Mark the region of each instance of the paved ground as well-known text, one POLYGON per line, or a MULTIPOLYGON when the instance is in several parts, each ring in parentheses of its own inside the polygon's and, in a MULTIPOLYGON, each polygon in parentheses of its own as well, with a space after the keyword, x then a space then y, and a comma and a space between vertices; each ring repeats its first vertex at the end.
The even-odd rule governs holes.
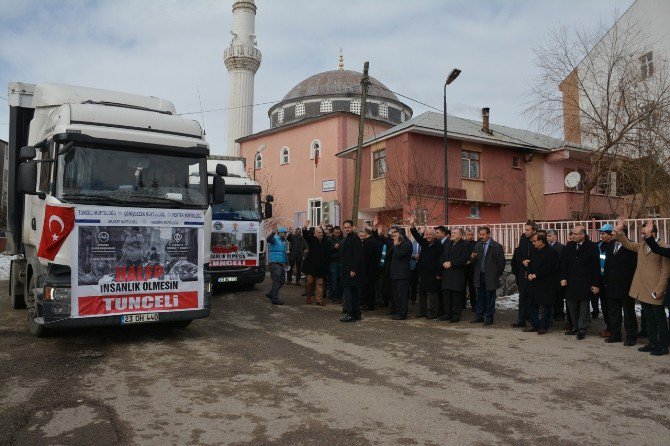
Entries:
POLYGON ((594 335, 580 342, 557 331, 542 337, 509 329, 513 313, 500 312, 493 328, 465 323, 451 324, 422 320, 390 321, 382 311, 367 314, 359 324, 339 324, 339 307, 303 306, 299 288, 291 286, 285 294, 288 306, 271 306, 263 295, 265 286, 252 291, 222 293, 215 298, 213 316, 180 331, 152 326, 79 330, 48 339, 31 338, 24 325, 25 312, 10 310, 5 294, 0 297, 0 444, 119 444, 349 445, 388 444, 392 445, 499 444, 530 445, 668 444, 670 432, 670 356, 656 358, 619 345, 607 345, 594 335))

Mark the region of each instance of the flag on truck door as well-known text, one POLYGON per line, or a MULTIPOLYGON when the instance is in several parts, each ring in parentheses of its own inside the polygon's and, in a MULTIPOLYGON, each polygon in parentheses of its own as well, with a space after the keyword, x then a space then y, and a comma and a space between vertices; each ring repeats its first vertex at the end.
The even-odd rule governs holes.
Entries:
POLYGON ((38 257, 49 260, 53 260, 67 237, 74 227, 74 207, 68 206, 62 206, 47 204, 45 208, 45 213, 40 243, 37 253, 38 257))

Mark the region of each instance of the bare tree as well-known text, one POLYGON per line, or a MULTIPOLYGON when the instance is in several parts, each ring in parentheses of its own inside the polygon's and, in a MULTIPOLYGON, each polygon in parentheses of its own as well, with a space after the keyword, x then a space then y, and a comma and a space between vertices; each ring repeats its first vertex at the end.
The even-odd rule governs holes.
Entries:
MULTIPOLYGON (((670 85, 667 68, 663 55, 653 53, 654 42, 637 23, 621 19, 613 26, 601 24, 596 30, 590 30, 562 27, 551 33, 547 41, 535 50, 536 62, 540 72, 531 85, 531 99, 526 111, 543 129, 556 132, 563 128, 565 139, 590 150, 590 168, 584 179, 582 218, 589 216, 591 193, 615 158, 622 156, 637 158, 649 151, 649 147, 641 147, 639 135, 653 117, 665 116, 670 104, 670 85)), ((657 122, 659 133, 668 134, 659 127, 668 126, 666 122, 657 122)))
MULTIPOLYGON (((271 175, 260 170, 256 170, 256 181, 260 184, 262 193, 262 200, 268 195, 272 195, 275 200, 272 204, 273 206, 273 217, 266 220, 266 228, 269 230, 275 229, 286 224, 281 223, 286 219, 283 217, 279 217, 283 211, 283 206, 281 198, 276 196, 276 188, 273 183, 271 175)), ((252 170, 248 168, 248 173, 251 177, 252 170)))
MULTIPOLYGON (((443 206, 444 199, 441 170, 434 168, 434 164, 430 157, 426 157, 420 150, 415 149, 408 152, 397 150, 386 153, 386 168, 385 179, 386 183, 385 194, 385 210, 392 211, 398 211, 401 220, 405 219, 409 215, 415 215, 417 225, 427 225, 431 215, 439 208, 443 206)), ((388 223, 403 224, 404 221, 394 221, 388 223)))

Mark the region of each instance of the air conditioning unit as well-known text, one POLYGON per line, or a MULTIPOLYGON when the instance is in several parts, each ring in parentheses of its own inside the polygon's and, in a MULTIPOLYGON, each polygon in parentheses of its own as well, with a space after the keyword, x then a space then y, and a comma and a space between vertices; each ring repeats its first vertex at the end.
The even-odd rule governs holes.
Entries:
POLYGON ((322 225, 333 224, 333 202, 331 201, 329 202, 324 202, 323 205, 321 217, 321 223, 322 225))

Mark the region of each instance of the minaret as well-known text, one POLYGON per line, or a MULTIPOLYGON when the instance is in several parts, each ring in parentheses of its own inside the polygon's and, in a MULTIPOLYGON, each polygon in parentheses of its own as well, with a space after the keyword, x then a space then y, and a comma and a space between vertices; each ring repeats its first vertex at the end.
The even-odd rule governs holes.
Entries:
POLYGON ((261 63, 261 53, 256 47, 255 23, 256 7, 254 0, 235 0, 232 7, 233 16, 232 35, 232 40, 229 47, 224 50, 224 62, 229 72, 228 101, 227 156, 239 156, 239 144, 235 143, 236 139, 250 135, 253 131, 254 76, 261 63))

